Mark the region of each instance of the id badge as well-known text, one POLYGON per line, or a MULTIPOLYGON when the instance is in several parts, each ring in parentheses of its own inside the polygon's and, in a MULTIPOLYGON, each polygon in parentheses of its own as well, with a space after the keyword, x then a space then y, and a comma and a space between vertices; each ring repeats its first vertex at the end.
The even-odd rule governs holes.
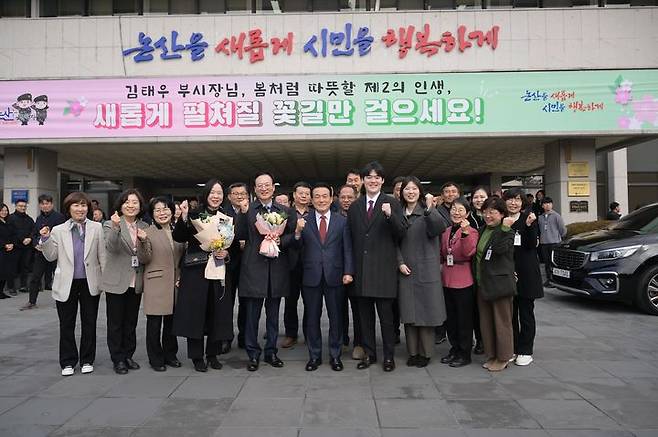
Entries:
POLYGON ((521 236, 518 232, 515 234, 514 241, 514 246, 521 246, 521 236))
POLYGON ((491 258, 492 254, 492 250, 490 247, 486 252, 484 260, 489 261, 491 258))
POLYGON ((454 257, 452 254, 448 254, 446 257, 446 262, 447 266, 454 266, 454 257))
POLYGON ((139 265, 138 257, 134 255, 131 258, 131 266, 135 268, 140 266, 139 265))

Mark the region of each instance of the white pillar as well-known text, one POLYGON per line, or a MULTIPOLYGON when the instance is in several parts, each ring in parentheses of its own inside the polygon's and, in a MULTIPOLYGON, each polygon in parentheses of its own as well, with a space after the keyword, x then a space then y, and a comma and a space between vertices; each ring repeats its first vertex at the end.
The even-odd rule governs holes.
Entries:
POLYGON ((27 212, 32 218, 36 218, 38 214, 38 196, 42 194, 48 194, 53 197, 55 205, 59 205, 59 190, 57 173, 57 153, 46 149, 30 148, 8 148, 5 151, 4 174, 4 185, 3 189, 4 201, 13 213, 12 196, 12 190, 16 193, 26 189, 28 196, 28 208, 27 212))
POLYGON ((568 140, 559 140, 545 145, 545 166, 544 185, 547 196, 553 198, 554 210, 561 214, 566 224, 576 222, 593 221, 597 220, 597 197, 595 143, 593 139, 570 139, 568 140), (587 172, 581 176, 569 176, 569 163, 587 172), (579 206, 587 206, 587 211, 577 212, 570 212, 571 202, 581 202, 579 206), (569 186, 571 182, 573 189, 586 187, 589 191, 589 195, 584 195, 573 192, 569 197, 569 186))
MULTIPOLYGON (((607 173, 608 195, 608 203, 616 202, 620 204, 622 216, 630 213, 628 201, 628 177, 627 154, 627 148, 607 153, 607 173)), ((606 204, 606 211, 609 209, 606 204)))

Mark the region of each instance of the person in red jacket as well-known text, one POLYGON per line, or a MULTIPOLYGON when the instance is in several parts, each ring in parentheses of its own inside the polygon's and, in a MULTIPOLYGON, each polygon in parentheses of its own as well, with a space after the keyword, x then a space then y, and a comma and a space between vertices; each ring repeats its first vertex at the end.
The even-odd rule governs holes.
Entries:
POLYGON ((471 363, 471 355, 473 324, 473 313, 474 299, 473 286, 474 282, 471 267, 472 259, 475 254, 478 240, 478 232, 470 224, 468 220, 469 205, 465 199, 457 199, 452 204, 450 214, 452 225, 443 232, 441 239, 441 249, 442 277, 447 315, 447 333, 451 348, 448 354, 440 360, 443 364, 448 364, 452 367, 461 367, 471 363))

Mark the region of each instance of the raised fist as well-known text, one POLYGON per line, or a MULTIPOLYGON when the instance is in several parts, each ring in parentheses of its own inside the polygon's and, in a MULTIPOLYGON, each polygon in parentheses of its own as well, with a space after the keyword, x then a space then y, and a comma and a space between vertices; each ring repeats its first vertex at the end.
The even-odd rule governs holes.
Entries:
POLYGON ((141 241, 142 241, 146 240, 147 236, 146 230, 139 228, 137 230, 137 238, 141 241))
POLYGON ((43 239, 48 238, 50 234, 50 228, 47 226, 45 226, 40 229, 39 233, 43 239))
POLYGON ((526 225, 529 226, 534 222, 537 218, 535 214, 531 212, 528 216, 526 220, 526 225))
POLYGON ((303 218, 299 218, 297 221, 295 233, 301 233, 304 228, 306 224, 306 220, 303 218))
POLYGON ((249 200, 247 199, 242 199, 239 203, 240 210, 243 214, 248 212, 249 206, 249 200))
POLYGON ((509 217, 505 217, 502 222, 503 225, 509 227, 511 227, 515 222, 515 220, 513 218, 509 217))
POLYGON ((391 207, 390 203, 383 203, 382 206, 382 211, 386 217, 390 217, 391 215, 391 207))
POLYGON ((187 218, 189 211, 189 205, 187 200, 185 200, 180 204, 181 213, 181 217, 185 222, 187 219, 187 218))
POLYGON ((120 226, 120 217, 117 211, 116 210, 110 218, 111 221, 113 226, 117 228, 121 227, 120 226))

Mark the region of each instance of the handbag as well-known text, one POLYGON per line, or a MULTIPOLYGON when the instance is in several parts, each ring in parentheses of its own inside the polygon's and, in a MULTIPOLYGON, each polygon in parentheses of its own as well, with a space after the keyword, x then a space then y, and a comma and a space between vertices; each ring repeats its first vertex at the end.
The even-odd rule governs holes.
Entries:
POLYGON ((183 266, 188 267, 192 267, 199 266, 208 264, 207 263, 209 253, 203 252, 188 252, 186 251, 183 257, 183 266))

